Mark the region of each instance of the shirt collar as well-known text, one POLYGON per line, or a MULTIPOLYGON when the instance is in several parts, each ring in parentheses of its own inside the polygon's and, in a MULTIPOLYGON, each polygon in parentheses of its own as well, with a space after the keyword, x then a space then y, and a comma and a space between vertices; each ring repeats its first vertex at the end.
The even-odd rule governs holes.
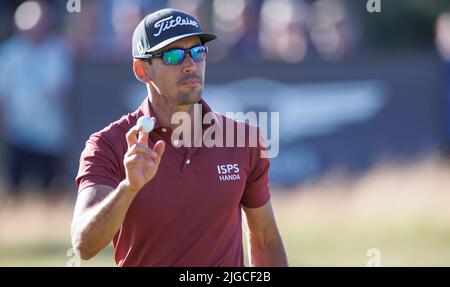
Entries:
MULTIPOLYGON (((138 118, 144 115, 147 115, 156 119, 154 128, 156 129, 159 128, 163 128, 155 115, 153 108, 150 101, 149 97, 147 96, 140 106, 138 110, 138 118)), ((214 113, 215 122, 218 122, 217 115, 206 102, 202 99, 198 103, 202 105, 202 121, 205 114, 206 114, 210 112, 214 113)), ((203 129, 205 129, 211 126, 213 124, 203 124, 203 129)))
POLYGON ((155 115, 153 108, 151 104, 148 96, 147 96, 140 106, 138 110, 138 118, 139 118, 144 115, 150 116, 155 118, 155 122, 154 129, 160 128, 162 127, 157 118, 155 115))

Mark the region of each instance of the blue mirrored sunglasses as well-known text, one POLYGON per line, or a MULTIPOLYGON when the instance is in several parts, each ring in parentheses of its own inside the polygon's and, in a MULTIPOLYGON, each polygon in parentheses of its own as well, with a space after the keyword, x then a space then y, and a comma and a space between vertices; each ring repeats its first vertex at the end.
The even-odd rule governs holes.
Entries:
POLYGON ((164 64, 169 65, 173 65, 180 64, 184 59, 187 53, 189 53, 194 62, 199 62, 205 59, 206 53, 207 55, 208 50, 207 46, 202 45, 198 45, 187 49, 175 48, 156 54, 147 54, 140 56, 134 58, 140 59, 144 59, 161 58, 164 64))

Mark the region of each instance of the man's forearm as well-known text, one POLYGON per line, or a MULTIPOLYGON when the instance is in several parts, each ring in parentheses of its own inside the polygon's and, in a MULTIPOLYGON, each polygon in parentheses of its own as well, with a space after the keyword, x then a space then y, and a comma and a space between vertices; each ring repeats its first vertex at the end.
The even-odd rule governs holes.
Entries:
POLYGON ((115 190, 114 190, 99 203, 89 208, 74 224, 73 232, 72 236, 73 240, 73 244, 79 253, 82 259, 86 260, 91 258, 108 245, 121 226, 130 205, 137 193, 129 190, 122 181, 115 190))
POLYGON ((250 240, 249 252, 250 258, 250 265, 253 267, 259 267, 270 266, 283 267, 288 266, 288 262, 286 252, 283 245, 281 238, 277 238, 265 244, 261 244, 261 242, 257 242, 250 240))

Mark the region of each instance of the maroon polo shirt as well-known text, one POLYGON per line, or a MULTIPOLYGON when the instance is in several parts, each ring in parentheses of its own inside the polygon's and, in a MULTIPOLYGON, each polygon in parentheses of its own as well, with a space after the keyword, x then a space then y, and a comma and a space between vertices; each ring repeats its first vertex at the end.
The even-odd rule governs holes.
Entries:
MULTIPOLYGON (((161 139, 167 143, 156 176, 139 191, 129 208, 123 223, 114 238, 115 260, 118 266, 243 266, 241 205, 252 208, 261 207, 270 200, 268 181, 269 160, 260 156, 260 147, 209 147, 176 148, 170 141, 171 131, 170 127, 163 127, 156 121, 154 130, 149 134, 149 146, 153 147, 156 142, 161 139)), ((80 192, 87 187, 97 185, 106 185, 116 188, 125 177, 123 162, 124 155, 127 151, 126 134, 136 123, 138 118, 144 115, 154 116, 148 97, 138 109, 90 136, 81 155, 79 169, 76 181, 80 192)), ((210 108, 202 99, 202 113, 211 112, 210 108)), ((215 112, 215 116, 222 118, 225 130, 226 117, 215 112)), ((233 121, 233 125, 243 124, 233 121)), ((209 126, 203 125, 204 130, 209 126)))

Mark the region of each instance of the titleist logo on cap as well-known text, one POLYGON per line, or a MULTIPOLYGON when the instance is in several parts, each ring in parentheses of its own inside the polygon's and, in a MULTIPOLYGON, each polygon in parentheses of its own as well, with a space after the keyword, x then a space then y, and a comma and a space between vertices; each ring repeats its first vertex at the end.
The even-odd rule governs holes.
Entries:
POLYGON ((180 25, 189 25, 194 26, 198 28, 199 26, 197 22, 187 17, 183 19, 181 16, 177 16, 175 19, 171 19, 174 17, 172 16, 165 18, 158 21, 154 24, 154 28, 158 29, 159 27, 159 31, 157 33, 153 34, 155 37, 160 35, 162 32, 180 25))

